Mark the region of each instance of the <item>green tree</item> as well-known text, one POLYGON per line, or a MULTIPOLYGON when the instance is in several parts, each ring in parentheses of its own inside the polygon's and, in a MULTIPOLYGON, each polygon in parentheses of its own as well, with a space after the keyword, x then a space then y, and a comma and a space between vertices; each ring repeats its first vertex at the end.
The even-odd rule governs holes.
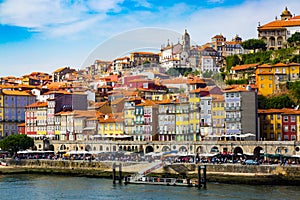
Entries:
POLYGON ((250 39, 248 40, 247 40, 242 43, 242 47, 245 49, 255 50, 258 49, 266 50, 266 44, 263 40, 255 39, 250 39))
POLYGON ((288 87, 289 88, 290 88, 291 93, 294 99, 296 104, 299 104, 300 102, 300 81, 295 81, 297 82, 289 82, 288 87))
POLYGON ((210 70, 205 70, 202 75, 204 79, 205 78, 211 78, 213 74, 214 73, 210 70))
POLYGON ((234 66, 241 64, 242 64, 240 59, 238 55, 234 54, 236 55, 226 57, 226 70, 229 71, 230 71, 230 69, 234 66))
POLYGON ((20 150, 25 150, 34 146, 34 140, 26 135, 24 134, 14 134, 7 136, 7 137, 0 141, 0 146, 2 150, 4 150, 8 151, 13 155, 14 155, 20 150))
POLYGON ((174 68, 170 68, 167 72, 168 75, 176 77, 180 76, 180 73, 178 69, 174 68))
POLYGON ((263 109, 269 109, 273 108, 277 109, 286 108, 292 108, 295 104, 293 100, 287 95, 281 95, 279 96, 272 97, 270 98, 266 98, 265 103, 265 108, 263 109))
POLYGON ((295 32, 297 33, 294 33, 291 37, 287 39, 287 42, 292 46, 296 46, 300 44, 300 32, 295 32))

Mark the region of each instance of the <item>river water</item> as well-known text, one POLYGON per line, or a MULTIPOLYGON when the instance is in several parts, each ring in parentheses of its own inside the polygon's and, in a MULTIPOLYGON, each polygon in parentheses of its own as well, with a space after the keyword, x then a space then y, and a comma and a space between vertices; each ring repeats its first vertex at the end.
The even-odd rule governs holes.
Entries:
POLYGON ((260 200, 265 199, 267 200, 300 199, 300 188, 296 186, 261 186, 239 185, 228 184, 208 183, 206 190, 202 189, 183 187, 144 185, 113 185, 110 179, 65 176, 45 175, 16 175, 0 175, 0 200, 7 200, 33 199, 42 200, 47 199, 55 200, 62 199, 83 200, 87 199, 120 200, 161 200, 182 200, 186 199, 190 200, 221 199, 243 199, 260 200))

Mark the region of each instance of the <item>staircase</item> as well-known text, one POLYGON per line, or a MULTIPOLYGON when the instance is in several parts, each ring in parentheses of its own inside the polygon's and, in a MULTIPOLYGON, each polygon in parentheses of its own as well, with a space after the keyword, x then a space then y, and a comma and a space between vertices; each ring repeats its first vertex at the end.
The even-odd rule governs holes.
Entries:
POLYGON ((144 176, 148 175, 149 174, 153 171, 162 167, 166 164, 165 163, 161 161, 157 161, 159 162, 150 163, 152 164, 148 166, 137 173, 133 176, 131 180, 136 181, 144 176))

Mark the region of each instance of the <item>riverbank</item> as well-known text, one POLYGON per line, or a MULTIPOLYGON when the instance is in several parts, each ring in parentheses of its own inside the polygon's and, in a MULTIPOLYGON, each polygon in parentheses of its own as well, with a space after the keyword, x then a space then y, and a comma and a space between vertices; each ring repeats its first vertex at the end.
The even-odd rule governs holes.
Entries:
MULTIPOLYGON (((236 184, 271 185, 300 185, 300 166, 258 165, 260 166, 248 166, 236 164, 207 164, 207 178, 208 182, 215 182, 236 184)), ((32 173, 43 174, 49 174, 92 177, 111 178, 112 176, 112 166, 114 162, 102 162, 55 160, 22 160, 18 161, 12 160, 6 160, 7 166, 0 167, 0 174, 28 174, 32 173)), ((172 164, 156 170, 150 176, 169 177, 179 177, 184 175, 190 178, 197 178, 197 165, 193 164, 172 164), (186 169, 185 173, 181 172, 177 169, 186 169)), ((123 176, 128 176, 136 173, 142 169, 146 168, 151 164, 146 162, 122 162, 122 172, 123 176)))

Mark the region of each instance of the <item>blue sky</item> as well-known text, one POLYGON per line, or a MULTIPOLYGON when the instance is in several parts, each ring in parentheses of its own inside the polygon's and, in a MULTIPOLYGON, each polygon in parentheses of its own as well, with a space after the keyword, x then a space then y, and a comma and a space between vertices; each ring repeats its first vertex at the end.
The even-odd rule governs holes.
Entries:
MULTIPOLYGON (((35 71, 40 71, 50 73, 61 66, 68 66, 78 69, 88 65, 86 59, 97 47, 119 35, 133 30, 151 27, 182 33, 187 29, 194 41, 200 45, 210 41, 212 36, 222 33, 229 41, 237 34, 244 39, 257 38, 257 33, 256 29, 259 21, 262 25, 272 20, 281 13, 286 5, 293 14, 300 15, 300 5, 299 0, 174 0, 0 0, 0 76, 6 76, 10 75, 19 76, 35 71)), ((116 49, 126 45, 124 41, 113 45, 106 45, 103 51, 117 57, 116 49)), ((110 59, 99 51, 98 59, 110 59)), ((135 48, 132 44, 128 50, 129 51, 135 48)), ((159 46, 156 42, 149 46, 159 46)))

